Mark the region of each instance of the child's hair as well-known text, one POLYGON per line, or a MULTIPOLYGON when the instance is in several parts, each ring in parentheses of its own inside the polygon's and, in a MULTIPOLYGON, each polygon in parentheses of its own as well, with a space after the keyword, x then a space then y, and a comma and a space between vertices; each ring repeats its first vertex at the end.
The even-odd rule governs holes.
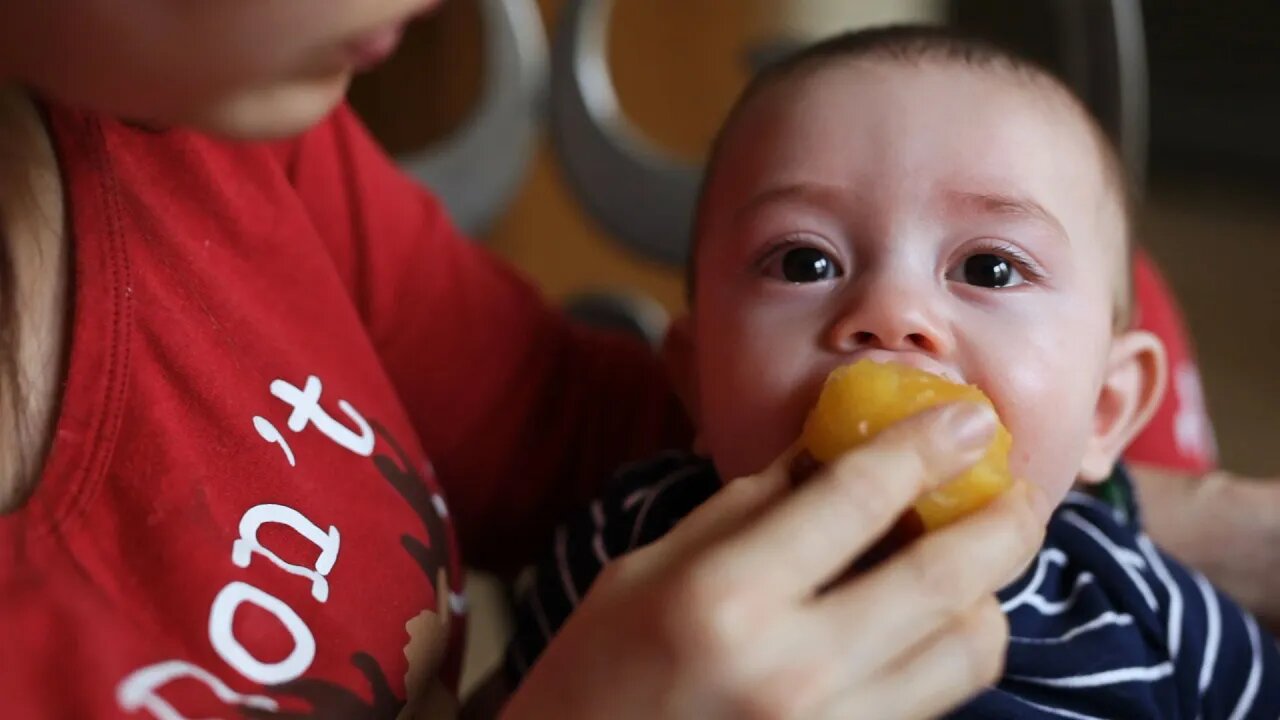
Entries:
POLYGON ((7 235, 4 229, 4 216, 0 212, 0 444, 8 437, 18 440, 15 447, 0 447, 0 452, 9 455, 0 462, 0 502, 4 502, 5 475, 11 467, 23 468, 27 459, 22 442, 26 419, 23 415, 25 404, 19 366, 17 299, 15 269, 7 235))
POLYGON ((920 63, 934 61, 1008 73, 1044 87, 1064 97, 1078 109, 1099 149, 1104 172, 1118 198, 1123 216, 1125 249, 1123 266, 1116 284, 1114 303, 1114 326, 1118 330, 1127 328, 1131 320, 1132 292, 1131 269, 1133 209, 1132 196, 1124 167, 1114 143, 1076 94, 1049 70, 1036 62, 987 41, 944 26, 916 25, 895 25, 846 32, 805 47, 770 64, 755 75, 738 98, 714 139, 707 162, 695 214, 687 271, 686 288, 688 303, 693 302, 696 252, 708 193, 728 132, 748 104, 766 88, 804 71, 838 60, 874 59, 900 63, 920 63))
MULTIPOLYGON (((12 241, 6 229, 6 212, 16 205, 15 198, 23 198, 29 194, 30 188, 25 186, 23 169, 28 158, 23 148, 16 147, 9 139, 22 133, 14 132, 17 125, 10 108, 0 97, 0 163, 7 164, 0 174, 0 441, 7 437, 18 440, 17 447, 0 447, 0 452, 9 453, 0 464, 0 472, 5 472, 8 467, 24 467, 26 459, 23 441, 29 419, 23 414, 27 406, 21 374, 19 341, 20 317, 17 270, 12 241)), ((0 491, 6 478, 0 477, 0 491)), ((0 503, 6 498, 0 492, 0 503)))
POLYGON ((0 412, 19 412, 21 405, 17 380, 16 314, 15 310, 16 298, 14 270, 9 248, 9 242, 3 230, 4 217, 0 215, 0 412))

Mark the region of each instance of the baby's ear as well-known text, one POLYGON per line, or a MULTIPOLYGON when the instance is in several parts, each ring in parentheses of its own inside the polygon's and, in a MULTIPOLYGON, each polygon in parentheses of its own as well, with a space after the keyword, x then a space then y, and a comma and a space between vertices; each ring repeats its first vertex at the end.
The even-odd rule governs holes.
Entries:
POLYGON ((696 369, 693 321, 690 316, 684 315, 671 322, 661 349, 661 356, 678 397, 682 402, 695 427, 700 427, 700 415, 698 407, 698 382, 696 369))
POLYGON ((1109 477, 1122 453, 1150 420, 1158 407, 1166 386, 1168 372, 1165 350, 1159 339, 1149 332, 1135 330, 1122 333, 1113 342, 1095 411, 1094 426, 1080 469, 1080 480, 1092 483, 1101 482, 1109 477))

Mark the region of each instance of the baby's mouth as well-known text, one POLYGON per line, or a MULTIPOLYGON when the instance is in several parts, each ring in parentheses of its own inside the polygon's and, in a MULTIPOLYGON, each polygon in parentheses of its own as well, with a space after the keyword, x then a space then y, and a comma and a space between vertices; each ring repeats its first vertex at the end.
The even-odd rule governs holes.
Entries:
POLYGON ((920 351, 897 351, 875 348, 856 351, 847 361, 849 365, 862 359, 880 363, 894 363, 909 366, 941 377, 955 383, 967 382, 959 371, 936 360, 928 354, 920 351))

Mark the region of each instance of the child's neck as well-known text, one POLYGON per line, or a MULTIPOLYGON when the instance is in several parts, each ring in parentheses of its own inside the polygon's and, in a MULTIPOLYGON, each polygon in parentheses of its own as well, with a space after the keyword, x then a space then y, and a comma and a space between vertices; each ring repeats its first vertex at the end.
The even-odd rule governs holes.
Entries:
POLYGON ((34 489, 52 437, 57 411, 69 317, 70 257, 61 180, 52 142, 35 103, 21 87, 0 85, 0 271, 0 391, 0 514, 19 508, 34 489))

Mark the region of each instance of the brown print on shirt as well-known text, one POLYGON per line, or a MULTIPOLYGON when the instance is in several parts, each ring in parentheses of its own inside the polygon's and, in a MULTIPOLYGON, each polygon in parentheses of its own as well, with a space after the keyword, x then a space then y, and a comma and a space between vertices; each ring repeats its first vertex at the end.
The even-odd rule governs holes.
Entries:
POLYGON ((311 706, 310 711, 295 713, 245 711, 247 717, 292 720, 414 720, 418 718, 456 718, 458 706, 456 699, 438 676, 450 642, 451 612, 449 601, 451 592, 449 532, 445 519, 439 512, 426 478, 413 470, 413 464, 402 448, 380 423, 370 420, 371 427, 393 450, 395 457, 377 453, 371 458, 379 473, 398 493, 421 520, 426 531, 426 545, 408 533, 400 536, 400 543, 421 569, 434 591, 437 607, 424 609, 404 624, 410 638, 403 649, 408 664, 404 679, 407 698, 402 700, 392 691, 385 672, 372 655, 361 651, 352 656, 351 662, 367 680, 369 700, 360 690, 317 679, 302 678, 273 687, 277 694, 291 696, 307 701, 311 706))

